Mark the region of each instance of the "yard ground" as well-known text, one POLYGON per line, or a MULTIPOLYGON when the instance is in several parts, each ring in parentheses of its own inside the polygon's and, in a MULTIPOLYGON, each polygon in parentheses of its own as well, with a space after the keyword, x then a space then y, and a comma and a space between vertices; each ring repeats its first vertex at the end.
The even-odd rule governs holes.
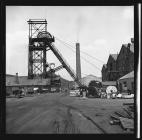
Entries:
POLYGON ((6 133, 11 134, 36 134, 34 133, 41 134, 46 134, 50 133, 52 134, 59 133, 66 134, 71 133, 76 134, 82 133, 105 134, 118 134, 133 133, 129 132, 123 130, 120 125, 110 125, 109 123, 111 114, 118 110, 123 110, 123 103, 134 103, 133 99, 111 99, 91 98, 83 99, 80 97, 71 97, 67 94, 55 93, 50 93, 46 94, 36 95, 32 97, 16 98, 6 98, 6 133))

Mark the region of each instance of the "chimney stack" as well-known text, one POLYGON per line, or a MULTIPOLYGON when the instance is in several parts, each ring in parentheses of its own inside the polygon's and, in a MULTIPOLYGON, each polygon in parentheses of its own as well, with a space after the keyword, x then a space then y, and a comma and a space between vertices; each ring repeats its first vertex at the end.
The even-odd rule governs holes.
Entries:
POLYGON ((128 45, 129 50, 131 45, 129 42, 128 45))
POLYGON ((76 43, 76 75, 78 78, 78 80, 81 80, 81 69, 80 56, 80 44, 78 43, 76 43))
POLYGON ((131 43, 134 43, 134 38, 131 38, 131 43))
POLYGON ((16 79, 16 84, 20 84, 19 83, 18 73, 16 73, 16 77, 15 81, 16 79))

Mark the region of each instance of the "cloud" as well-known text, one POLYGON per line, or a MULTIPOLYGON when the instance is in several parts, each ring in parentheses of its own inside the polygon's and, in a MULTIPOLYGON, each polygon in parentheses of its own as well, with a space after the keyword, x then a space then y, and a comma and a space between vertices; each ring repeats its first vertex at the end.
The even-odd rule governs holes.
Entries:
POLYGON ((133 7, 129 7, 125 8, 123 12, 123 17, 126 19, 130 19, 131 21, 134 17, 134 11, 133 7))

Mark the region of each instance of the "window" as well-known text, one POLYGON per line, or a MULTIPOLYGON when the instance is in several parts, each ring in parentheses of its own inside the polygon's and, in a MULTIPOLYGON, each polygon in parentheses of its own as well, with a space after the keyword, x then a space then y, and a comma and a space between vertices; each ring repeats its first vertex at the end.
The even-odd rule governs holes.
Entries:
POLYGON ((124 87, 127 87, 127 82, 125 82, 127 81, 123 82, 124 87))

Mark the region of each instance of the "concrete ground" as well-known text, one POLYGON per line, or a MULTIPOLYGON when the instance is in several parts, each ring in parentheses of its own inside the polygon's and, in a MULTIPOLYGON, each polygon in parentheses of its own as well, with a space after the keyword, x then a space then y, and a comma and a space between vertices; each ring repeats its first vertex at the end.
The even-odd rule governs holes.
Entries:
POLYGON ((131 133, 133 132, 128 132, 123 130, 120 125, 110 125, 109 122, 111 120, 110 115, 114 113, 114 111, 123 110, 123 103, 134 103, 133 99, 105 99, 97 98, 83 99, 80 97, 71 97, 67 94, 55 93, 46 93, 48 94, 34 95, 33 97, 15 98, 6 98, 6 133, 11 134, 36 134, 57 134, 55 133, 68 134, 70 133, 75 134, 85 133, 100 134, 120 134, 131 133))

